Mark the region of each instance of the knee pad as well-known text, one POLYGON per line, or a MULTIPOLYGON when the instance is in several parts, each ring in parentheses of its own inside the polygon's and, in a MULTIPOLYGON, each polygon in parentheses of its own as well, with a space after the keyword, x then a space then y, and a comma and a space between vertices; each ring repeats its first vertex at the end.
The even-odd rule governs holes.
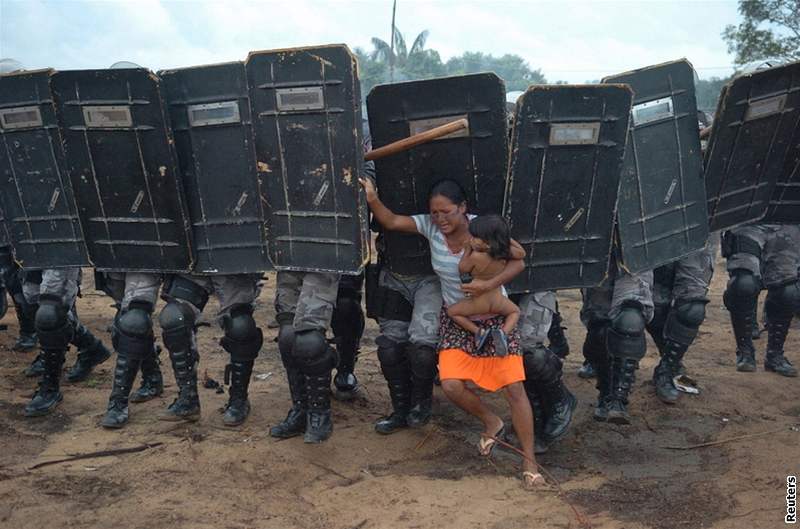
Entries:
POLYGON ((408 344, 406 352, 413 375, 420 379, 434 379, 437 363, 437 354, 434 348, 424 345, 408 344))
POLYGON ((66 349, 73 337, 74 331, 74 325, 69 318, 68 309, 59 297, 51 294, 42 294, 40 297, 39 307, 35 316, 35 326, 38 337, 41 344, 44 349, 66 349))
POLYGON ((526 379, 537 380, 551 380, 560 376, 563 363, 554 353, 544 346, 540 346, 531 351, 526 351, 523 356, 523 360, 526 379))
POLYGON ((797 281, 771 288, 768 291, 765 301, 765 307, 768 321, 772 315, 777 320, 790 317, 795 314, 800 314, 800 285, 797 281))
POLYGON ((169 301, 159 315, 159 324, 162 330, 162 338, 165 346, 171 351, 176 351, 187 350, 191 348, 191 342, 195 327, 195 316, 190 307, 178 302, 169 301))
POLYGON ((321 374, 334 368, 338 362, 332 350, 328 345, 324 335, 320 330, 307 330, 306 331, 296 332, 292 352, 292 356, 294 360, 301 368, 304 373, 311 375, 321 374))
POLYGON ((116 351, 142 357, 151 352, 153 345, 152 321, 151 316, 153 307, 150 303, 137 300, 133 300, 126 311, 120 314, 115 321, 112 333, 112 342, 116 351))
POLYGON ((757 299, 761 289, 761 284, 759 280, 752 272, 742 269, 732 270, 731 276, 726 289, 723 295, 723 300, 725 305, 728 310, 734 313, 749 313, 753 311, 757 304, 757 299))
POLYGON ((646 321, 642 313, 643 307, 638 303, 632 302, 624 304, 620 312, 612 321, 607 333, 606 345, 610 356, 621 358, 641 359, 646 353, 646 343, 644 332, 646 321))
POLYGON ((221 346, 231 355, 231 361, 251 361, 255 359, 263 344, 263 333, 256 323, 252 316, 253 308, 251 304, 240 304, 232 307, 229 313, 223 318, 222 323, 225 334, 220 341, 221 346))
POLYGON ((340 295, 337 299, 337 303, 332 315, 331 326, 335 338, 342 339, 357 343, 359 342, 363 334, 365 325, 365 320, 364 313, 361 306, 360 299, 349 296, 343 297, 340 289, 340 295))
POLYGON ((381 366, 392 366, 404 364, 408 361, 405 344, 397 343, 390 340, 380 335, 376 340, 376 344, 378 345, 377 352, 378 358, 381 366))
POLYGON ((598 363, 604 360, 607 356, 607 333, 610 321, 606 320, 592 321, 588 325, 587 332, 583 346, 583 354, 586 360, 592 363, 598 363))
POLYGON ((704 322, 706 312, 705 310, 706 300, 677 300, 669 314, 665 323, 663 333, 664 338, 678 343, 687 346, 691 345, 698 333, 700 325, 704 322))

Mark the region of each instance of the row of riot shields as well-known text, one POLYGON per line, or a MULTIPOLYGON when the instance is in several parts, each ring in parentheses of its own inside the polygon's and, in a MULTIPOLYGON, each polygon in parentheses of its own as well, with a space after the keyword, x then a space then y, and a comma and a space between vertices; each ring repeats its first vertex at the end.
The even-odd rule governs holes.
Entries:
POLYGON ((0 77, 0 134, 4 145, 0 157, 0 193, 4 224, 18 261, 27 268, 53 268, 91 265, 103 270, 181 272, 227 274, 282 270, 358 273, 369 256, 367 210, 357 179, 363 169, 360 95, 355 58, 344 45, 250 53, 247 61, 164 71, 156 75, 146 69, 114 69, 71 71, 32 71, 0 77))
MULTIPOLYGON (((428 190, 438 179, 455 179, 465 190, 471 212, 504 214, 514 236, 527 250, 526 270, 510 285, 513 293, 594 286, 606 277, 612 251, 617 251, 624 268, 635 273, 667 264, 703 247, 710 232, 749 222, 800 223, 800 63, 737 78, 724 90, 704 162, 700 145, 692 66, 684 59, 608 77, 596 85, 531 86, 516 102, 510 141, 507 135, 503 81, 491 73, 377 86, 368 96, 367 103, 373 146, 377 148, 404 137, 464 117, 469 128, 395 156, 376 161, 377 185, 382 198, 393 211, 404 214, 427 213, 428 190)), ((418 236, 384 233, 380 260, 398 274, 416 274, 431 270, 426 242, 418 236)))

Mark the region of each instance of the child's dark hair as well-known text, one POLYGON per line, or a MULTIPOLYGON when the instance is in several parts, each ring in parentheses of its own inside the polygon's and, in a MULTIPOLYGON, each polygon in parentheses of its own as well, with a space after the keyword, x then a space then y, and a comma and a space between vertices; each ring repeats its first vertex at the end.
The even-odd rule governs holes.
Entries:
POLYGON ((466 195, 460 184, 454 180, 450 179, 443 179, 434 184, 431 189, 428 196, 429 200, 434 197, 441 195, 448 199, 456 205, 461 205, 462 203, 466 203, 466 195))
POLYGON ((505 219, 497 215, 485 215, 474 218, 469 224, 469 231, 472 236, 482 240, 489 245, 488 254, 493 258, 507 260, 511 259, 511 244, 510 231, 505 219))

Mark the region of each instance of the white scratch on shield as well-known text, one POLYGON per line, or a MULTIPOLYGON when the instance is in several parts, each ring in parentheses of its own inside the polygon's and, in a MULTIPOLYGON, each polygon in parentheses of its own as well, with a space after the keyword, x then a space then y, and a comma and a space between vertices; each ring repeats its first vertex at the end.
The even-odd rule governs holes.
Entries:
POLYGON ((322 185, 315 198, 313 202, 314 206, 317 207, 319 206, 327 191, 329 187, 329 182, 325 181, 322 185))
POLYGON ((48 208, 49 213, 53 212, 57 204, 58 199, 60 195, 60 189, 56 188, 53 192, 48 208))
POLYGON ((140 190, 140 191, 137 195, 130 210, 132 214, 133 213, 136 213, 144 198, 145 194, 144 190, 140 190))
POLYGON ((585 212, 585 208, 580 208, 572 217, 567 223, 565 226, 564 231, 569 231, 575 224, 585 212))
POLYGON ((246 202, 248 197, 248 193, 246 191, 242 193, 236 205, 232 212, 233 216, 238 216, 241 214, 241 210, 243 206, 246 202))
POLYGON ((678 183, 677 179, 673 179, 671 184, 664 199, 663 204, 667 205, 669 203, 678 183))

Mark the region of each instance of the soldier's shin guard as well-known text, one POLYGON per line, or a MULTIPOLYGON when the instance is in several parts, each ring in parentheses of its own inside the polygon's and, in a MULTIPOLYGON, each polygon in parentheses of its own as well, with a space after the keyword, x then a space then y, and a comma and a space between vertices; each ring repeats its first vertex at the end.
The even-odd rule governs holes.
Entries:
POLYGON ((170 421, 197 421, 200 417, 200 404, 197 386, 197 365, 199 356, 194 346, 195 319, 194 312, 187 306, 178 302, 169 302, 163 309, 159 318, 162 331, 162 339, 169 352, 171 362, 178 390, 178 396, 168 408, 159 416, 159 420, 170 421))
POLYGON ((548 442, 552 442, 561 438, 566 434, 571 423, 573 412, 577 404, 577 400, 564 384, 562 378, 562 361, 548 349, 542 345, 533 350, 525 353, 523 358, 526 376, 536 383, 546 409, 546 419, 542 429, 540 428, 542 438, 548 442))
POLYGON ((662 345, 660 346, 661 360, 655 369, 653 378, 657 396, 665 403, 671 404, 676 402, 680 394, 673 381, 676 376, 681 372, 683 359, 688 348, 694 341, 705 318, 705 306, 708 300, 702 299, 680 299, 675 302, 668 315, 662 331, 662 345))
POLYGON ((583 353, 588 365, 592 366, 596 377, 596 387, 598 391, 598 397, 593 419, 603 422, 607 419, 607 402, 610 391, 609 382, 609 356, 607 346, 607 334, 610 323, 608 320, 598 320, 589 322, 583 348, 583 353))
POLYGON ((570 350, 569 344, 565 334, 565 327, 562 325, 563 319, 557 309, 553 314, 552 322, 548 332, 549 349, 559 358, 563 359, 569 354, 570 350))
POLYGON ((292 405, 285 419, 271 428, 269 433, 272 437, 281 438, 290 438, 304 433, 307 419, 307 396, 305 375, 301 372, 292 355, 295 336, 293 325, 294 314, 279 314, 276 318, 280 326, 278 337, 278 346, 283 365, 286 371, 289 388, 292 401, 292 405))
POLYGON ((163 394, 163 376, 160 367, 160 355, 161 349, 152 341, 152 346, 147 354, 142 358, 141 365, 141 382, 140 386, 130 397, 130 402, 137 403, 148 401, 163 394))
POLYGON ((378 348, 378 356, 382 372, 387 383, 393 409, 392 413, 379 419, 375 424, 375 431, 382 434, 389 434, 408 426, 408 415, 412 407, 412 385, 411 372, 406 352, 408 344, 396 343, 381 335, 376 341, 378 348))
POLYGON ((406 350, 411 372, 412 387, 412 398, 413 406, 407 417, 408 426, 415 428, 422 427, 430 421, 432 410, 432 398, 434 381, 436 374, 437 357, 435 349, 429 346, 409 344, 406 350))
POLYGON ((223 423, 228 426, 235 426, 243 423, 250 411, 250 406, 248 398, 248 390, 255 360, 263 344, 263 335, 252 316, 253 308, 250 304, 243 304, 232 307, 229 314, 224 317, 222 323, 225 334, 220 343, 231 356, 231 361, 225 372, 226 383, 230 382, 229 399, 223 417, 223 423))
POLYGON ((129 397, 135 378, 141 363, 141 356, 135 353, 130 353, 121 351, 118 352, 114 374, 112 391, 110 397, 106 413, 100 424, 106 428, 114 429, 123 427, 128 421, 129 415, 129 411, 128 407, 129 397))
POLYGON ((757 300, 761 287, 759 280, 749 271, 736 269, 731 272, 731 277, 723 296, 724 303, 729 312, 736 342, 736 367, 739 372, 752 372, 756 370, 755 359, 755 348, 753 342, 753 331, 755 324, 757 300))
POLYGON ((610 360, 608 377, 609 385, 609 396, 607 400, 607 421, 618 424, 630 424, 630 417, 627 410, 629 396, 635 381, 635 372, 638 368, 638 362, 644 355, 646 351, 646 341, 644 336, 645 322, 641 305, 635 301, 623 305, 619 313, 612 321, 607 333, 607 348, 609 352, 610 360))
POLYGON ((787 377, 797 377, 798 371, 784 355, 784 345, 792 319, 800 306, 800 285, 796 282, 790 283, 769 289, 765 303, 765 310, 767 317, 768 340, 766 357, 764 364, 765 370, 774 372, 787 377))
POLYGON ((73 325, 68 316, 68 308, 64 306, 60 297, 48 294, 42 294, 40 298, 40 305, 35 317, 36 328, 42 348, 42 355, 44 371, 37 390, 32 399, 25 408, 24 412, 25 416, 30 417, 45 415, 51 412, 63 398, 60 389, 60 378, 66 352, 74 331, 73 325))
POLYGON ((293 358, 299 365, 306 379, 307 405, 306 427, 304 438, 305 443, 319 443, 325 441, 332 433, 333 427, 330 407, 332 371, 337 362, 334 350, 328 346, 323 333, 318 330, 310 330, 295 333, 293 349, 293 358))

